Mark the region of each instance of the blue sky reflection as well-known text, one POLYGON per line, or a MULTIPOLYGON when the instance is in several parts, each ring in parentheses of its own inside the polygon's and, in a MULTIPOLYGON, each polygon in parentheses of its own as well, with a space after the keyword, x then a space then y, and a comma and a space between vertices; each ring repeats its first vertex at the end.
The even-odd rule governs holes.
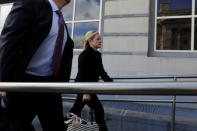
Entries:
POLYGON ((98 31, 99 23, 97 22, 89 22, 85 23, 79 23, 75 24, 74 36, 75 48, 79 49, 83 47, 83 44, 81 39, 83 39, 85 34, 90 30, 94 30, 98 31))
POLYGON ((100 5, 100 0, 77 0, 76 3, 76 14, 75 19, 78 20, 96 19, 99 19, 100 5))
POLYGON ((157 12, 158 14, 162 12, 162 10, 164 10, 165 8, 166 13, 166 15, 164 16, 171 15, 172 15, 169 11, 179 11, 179 12, 176 13, 174 12, 173 15, 187 15, 191 15, 192 4, 192 0, 158 0, 157 7, 157 12), (163 6, 164 8, 161 7, 162 3, 167 3, 168 1, 169 3, 169 9, 167 13, 167 9, 166 11, 167 7, 167 4, 166 4, 163 6), (187 12, 182 13, 180 12, 181 10, 184 11, 182 10, 187 10, 187 12))

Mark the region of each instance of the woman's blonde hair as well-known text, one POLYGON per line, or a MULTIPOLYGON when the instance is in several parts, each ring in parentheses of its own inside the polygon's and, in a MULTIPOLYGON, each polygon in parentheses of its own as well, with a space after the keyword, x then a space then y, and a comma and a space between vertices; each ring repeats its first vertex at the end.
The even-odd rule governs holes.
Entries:
POLYGON ((96 34, 99 34, 99 32, 95 31, 88 31, 85 35, 83 42, 84 44, 83 50, 85 50, 89 44, 88 40, 92 39, 96 34))

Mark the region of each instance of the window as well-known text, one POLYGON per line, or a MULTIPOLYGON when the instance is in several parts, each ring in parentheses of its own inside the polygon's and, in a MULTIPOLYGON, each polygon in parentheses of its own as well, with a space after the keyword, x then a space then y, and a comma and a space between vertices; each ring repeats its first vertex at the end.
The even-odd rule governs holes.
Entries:
MULTIPOLYGON (((90 30, 95 30, 100 32, 101 14, 101 10, 102 0, 72 0, 71 3, 70 3, 62 9, 65 21, 67 24, 68 30, 75 43, 75 49, 82 49, 83 45, 83 44, 82 40, 86 32, 90 30)), ((2 28, 6 18, 12 6, 12 4, 1 4, 0 7, 0 33, 2 30, 2 28)))
POLYGON ((1 4, 0 7, 0 33, 1 33, 3 26, 7 16, 11 9, 12 5, 11 3, 7 4, 1 4))
POLYGON ((81 49, 83 48, 83 44, 82 40, 86 32, 90 30, 95 30, 100 32, 101 14, 101 12, 102 0, 72 0, 71 3, 63 8, 62 11, 64 15, 65 23, 66 21, 69 32, 75 43, 75 49, 81 49))
POLYGON ((156 0, 155 13, 155 38, 154 51, 159 52, 196 52, 197 50, 197 10, 196 12, 197 4, 197 0, 156 0))

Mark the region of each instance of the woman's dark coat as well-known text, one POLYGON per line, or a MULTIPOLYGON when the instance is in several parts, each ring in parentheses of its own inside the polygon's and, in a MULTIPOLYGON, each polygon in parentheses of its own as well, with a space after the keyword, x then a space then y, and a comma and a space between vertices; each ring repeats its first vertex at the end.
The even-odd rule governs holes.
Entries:
POLYGON ((102 62, 101 53, 98 51, 92 50, 94 49, 89 46, 79 55, 78 62, 78 73, 76 79, 77 82, 97 82, 99 81, 99 77, 105 81, 112 81, 112 80, 107 74, 104 69, 102 62))

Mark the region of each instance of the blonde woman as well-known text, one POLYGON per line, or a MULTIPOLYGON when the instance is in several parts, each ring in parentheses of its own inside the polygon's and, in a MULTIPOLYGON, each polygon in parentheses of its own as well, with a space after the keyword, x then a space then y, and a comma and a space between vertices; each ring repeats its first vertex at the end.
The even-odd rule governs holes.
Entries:
MULTIPOLYGON (((84 41, 84 48, 82 52, 79 56, 78 61, 78 73, 76 78, 76 82, 98 82, 100 77, 105 81, 112 81, 112 79, 108 76, 103 67, 102 61, 101 54, 98 50, 101 46, 101 38, 98 32, 96 31, 88 31, 85 36, 84 41)), ((107 128, 104 119, 104 111, 102 105, 99 100, 97 96, 94 94, 78 94, 78 95, 73 107, 71 108, 70 112, 74 113, 75 114, 80 115, 81 111, 86 103, 94 112, 95 118, 95 119, 99 126, 99 130, 102 131, 107 131, 107 128)))

